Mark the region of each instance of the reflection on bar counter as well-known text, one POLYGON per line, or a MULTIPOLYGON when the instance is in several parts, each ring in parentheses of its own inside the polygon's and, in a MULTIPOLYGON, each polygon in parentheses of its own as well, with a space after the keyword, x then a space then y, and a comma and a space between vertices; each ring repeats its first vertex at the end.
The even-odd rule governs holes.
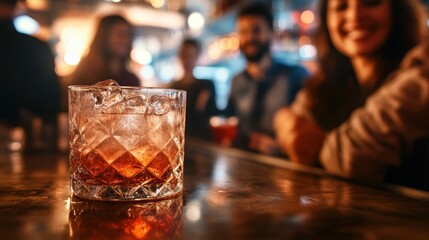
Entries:
POLYGON ((73 198, 70 203, 69 222, 70 239, 80 240, 83 239, 127 239, 178 240, 182 239, 183 219, 183 198, 180 196, 175 198, 165 200, 139 203, 124 203, 84 201, 80 199, 73 198))
POLYGON ((0 123, 0 152, 17 152, 22 151, 25 147, 25 133, 23 128, 21 127, 11 127, 6 124, 0 123))

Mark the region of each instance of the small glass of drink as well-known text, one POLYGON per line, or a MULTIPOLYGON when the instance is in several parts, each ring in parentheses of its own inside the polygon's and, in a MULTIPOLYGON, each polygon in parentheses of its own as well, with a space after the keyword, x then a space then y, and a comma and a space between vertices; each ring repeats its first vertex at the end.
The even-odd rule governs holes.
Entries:
POLYGON ((237 117, 231 117, 215 116, 210 119, 210 123, 213 139, 216 142, 222 145, 229 146, 230 146, 237 136, 237 129, 238 121, 237 117))
POLYGON ((184 134, 185 126, 186 92, 181 90, 154 88, 130 87, 120 87, 112 79, 92 86, 69 86, 69 130, 71 173, 71 187, 73 195, 87 199, 100 200, 111 200, 115 201, 164 199, 180 194, 183 188, 184 134))

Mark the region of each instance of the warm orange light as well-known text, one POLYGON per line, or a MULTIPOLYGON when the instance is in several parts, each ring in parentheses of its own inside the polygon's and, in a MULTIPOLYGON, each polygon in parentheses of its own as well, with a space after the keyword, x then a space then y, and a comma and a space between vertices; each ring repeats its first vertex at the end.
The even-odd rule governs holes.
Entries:
POLYGON ((149 232, 151 231, 152 227, 145 221, 141 218, 136 218, 131 224, 131 225, 125 228, 125 232, 132 234, 136 239, 144 239, 149 232))
POLYGON ((315 17, 313 12, 310 10, 306 10, 301 13, 301 21, 306 24, 311 24, 314 20, 315 17))
POLYGON ((240 46, 239 37, 238 39, 238 34, 234 32, 229 35, 229 39, 228 50, 232 51, 233 52, 238 50, 240 46))
POLYGON ((239 41, 238 37, 234 36, 230 38, 230 49, 231 51, 235 51, 239 49, 240 42, 239 41))
POLYGON ((162 8, 164 6, 165 2, 165 0, 150 0, 151 5, 155 8, 162 8))
POLYGON ((306 35, 303 35, 299 37, 298 42, 300 46, 302 45, 306 45, 311 44, 311 39, 310 37, 306 35))
POLYGON ((221 39, 220 42, 220 46, 222 50, 227 50, 229 45, 229 38, 227 37, 225 37, 221 39))
POLYGON ((217 60, 221 57, 222 53, 221 47, 219 41, 215 41, 209 45, 208 50, 208 57, 212 60, 217 60))
POLYGON ((46 10, 48 9, 50 5, 49 1, 45 0, 27 0, 26 3, 27 7, 33 10, 41 11, 46 10))

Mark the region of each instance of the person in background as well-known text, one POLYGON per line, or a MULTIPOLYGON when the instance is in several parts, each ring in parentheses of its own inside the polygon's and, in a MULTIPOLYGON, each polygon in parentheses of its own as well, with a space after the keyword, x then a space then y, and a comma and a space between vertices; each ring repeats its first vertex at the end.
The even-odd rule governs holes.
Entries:
POLYGON ((225 111, 225 115, 238 117, 239 123, 239 135, 237 141, 233 146, 270 155, 276 155, 280 153, 279 148, 275 140, 272 123, 275 112, 284 106, 289 104, 294 100, 296 92, 301 88, 304 81, 308 76, 308 72, 303 67, 291 65, 287 65, 274 61, 271 55, 270 46, 274 36, 273 21, 273 17, 269 7, 263 4, 257 3, 253 3, 242 8, 239 12, 236 26, 239 37, 241 51, 247 60, 247 65, 244 71, 233 78, 228 105, 225 111))
POLYGON ((140 81, 138 77, 127 69, 130 58, 130 53, 132 49, 133 31, 133 26, 123 17, 119 15, 109 15, 101 18, 98 25, 94 38, 90 46, 88 54, 83 58, 72 75, 71 77, 70 84, 77 85, 91 85, 104 80, 111 79, 117 81, 119 85, 128 86, 140 86, 140 81))
POLYGON ((33 147, 33 136, 32 121, 36 117, 42 120, 42 126, 47 126, 50 130, 49 136, 50 146, 55 148, 56 134, 56 117, 60 110, 60 85, 59 80, 55 72, 54 58, 50 47, 44 42, 32 36, 20 33, 15 29, 13 21, 17 0, 0 0, 0 81, 2 85, 0 88, 0 123, 10 126, 19 126, 25 128, 27 150, 33 147))
POLYGON ((193 71, 197 63, 200 54, 201 48, 200 44, 197 40, 188 38, 182 42, 178 55, 184 71, 183 77, 177 81, 174 81, 169 87, 177 89, 187 90, 187 111, 186 120, 187 124, 186 133, 188 136, 210 140, 211 136, 210 132, 209 121, 210 117, 216 115, 218 112, 216 104, 216 97, 215 88, 213 82, 208 80, 197 79, 193 74, 193 71))
POLYGON ((292 161, 308 165, 321 165, 330 172, 349 177, 372 181, 384 181, 429 190, 429 47, 422 42, 426 36, 426 19, 417 1, 399 0, 382 0, 372 1, 350 0, 322 0, 320 12, 321 22, 317 39, 320 65, 320 70, 299 94, 291 107, 283 109, 276 115, 274 123, 280 144, 292 161))

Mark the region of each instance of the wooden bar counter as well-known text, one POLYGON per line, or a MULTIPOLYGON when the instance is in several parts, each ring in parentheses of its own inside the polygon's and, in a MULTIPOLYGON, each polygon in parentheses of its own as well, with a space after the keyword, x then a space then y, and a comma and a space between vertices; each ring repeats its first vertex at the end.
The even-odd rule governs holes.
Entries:
POLYGON ((66 153, 36 153, 32 154, 0 153, 0 239, 205 239, 395 239, 429 239, 429 193, 394 186, 362 184, 327 175, 318 170, 298 166, 281 159, 272 158, 188 140, 185 156, 185 179, 183 196, 156 202, 136 202, 120 203, 85 201, 70 197, 68 157, 66 153))

